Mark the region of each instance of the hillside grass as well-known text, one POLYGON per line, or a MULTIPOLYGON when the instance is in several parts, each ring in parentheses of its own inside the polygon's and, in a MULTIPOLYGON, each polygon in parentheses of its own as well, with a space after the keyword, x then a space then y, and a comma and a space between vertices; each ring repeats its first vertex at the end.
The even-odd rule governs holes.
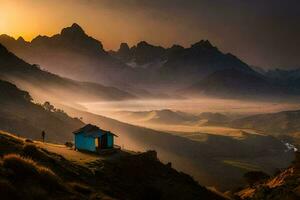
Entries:
POLYGON ((190 176, 175 170, 170 165, 166 165, 160 162, 155 151, 133 154, 126 152, 122 152, 113 156, 109 156, 105 159, 96 159, 92 162, 87 161, 86 165, 79 164, 80 161, 69 160, 53 150, 62 149, 72 151, 74 156, 83 154, 90 155, 93 154, 79 152, 53 144, 44 144, 52 147, 53 152, 42 147, 41 142, 27 140, 7 133, 0 133, 0 188, 1 200, 19 199, 30 200, 40 199, 47 200, 53 199, 70 200, 101 199, 110 200, 117 199, 132 200, 149 199, 166 200, 170 199, 187 200, 193 200, 199 198, 211 200, 220 200, 225 199, 201 186, 190 176))

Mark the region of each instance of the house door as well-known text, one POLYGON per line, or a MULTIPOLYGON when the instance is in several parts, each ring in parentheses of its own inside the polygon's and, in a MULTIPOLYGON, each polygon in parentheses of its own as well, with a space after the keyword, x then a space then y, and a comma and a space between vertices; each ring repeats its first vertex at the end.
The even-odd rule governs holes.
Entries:
POLYGON ((101 139, 101 148, 107 148, 107 143, 108 141, 107 134, 106 134, 102 136, 101 139))

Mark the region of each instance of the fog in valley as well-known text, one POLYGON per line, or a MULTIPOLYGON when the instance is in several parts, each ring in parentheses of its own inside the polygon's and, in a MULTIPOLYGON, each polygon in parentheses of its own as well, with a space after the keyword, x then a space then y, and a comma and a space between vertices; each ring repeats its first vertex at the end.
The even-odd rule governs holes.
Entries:
POLYGON ((124 122, 132 124, 161 130, 170 131, 197 132, 197 131, 204 132, 214 133, 215 131, 219 132, 221 130, 227 132, 224 134, 228 134, 234 130, 226 128, 221 129, 223 123, 207 124, 207 118, 199 116, 201 113, 220 114, 227 118, 224 122, 251 115, 265 113, 271 113, 289 110, 295 110, 300 108, 300 103, 280 102, 269 102, 249 101, 229 99, 221 99, 205 97, 196 99, 156 99, 116 101, 86 102, 78 102, 78 105, 82 106, 82 108, 89 112, 106 116, 124 122), (209 127, 218 125, 220 127, 209 127))

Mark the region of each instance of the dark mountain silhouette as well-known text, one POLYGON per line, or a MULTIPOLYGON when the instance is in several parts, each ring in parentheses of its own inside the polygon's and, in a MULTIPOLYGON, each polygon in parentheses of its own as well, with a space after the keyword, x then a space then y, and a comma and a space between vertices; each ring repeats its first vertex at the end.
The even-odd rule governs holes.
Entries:
POLYGON ((296 95, 297 93, 290 88, 285 86, 280 83, 277 83, 273 80, 258 73, 253 71, 249 71, 249 72, 236 69, 226 69, 217 71, 206 77, 197 83, 183 90, 183 93, 195 95, 205 95, 222 97, 227 98, 258 98, 262 99, 270 97, 280 97, 284 98, 290 95, 296 95))
POLYGON ((0 40, 6 47, 20 57, 31 63, 37 63, 46 68, 48 71, 79 80, 89 81, 94 82, 117 86, 124 90, 139 96, 153 97, 152 93, 156 94, 158 89, 158 93, 167 91, 169 92, 188 87, 194 84, 200 88, 190 87, 197 92, 201 91, 206 94, 223 97, 233 95, 234 97, 249 96, 264 94, 271 95, 300 94, 300 81, 299 77, 291 77, 284 72, 280 72, 280 79, 272 71, 264 73, 261 71, 257 72, 234 55, 222 52, 207 40, 202 40, 194 44, 187 48, 177 45, 167 48, 150 44, 144 41, 140 42, 130 48, 127 43, 122 43, 118 51, 106 51, 101 42, 87 35, 83 29, 76 23, 71 26, 63 29, 60 34, 57 34, 50 37, 44 36, 39 36, 35 38, 30 42, 26 42, 23 38, 14 39, 6 35, 1 35, 0 40), (236 85, 231 88, 226 88, 219 83, 224 83, 229 87, 236 85), (212 85, 203 86, 205 82, 212 85))
POLYGON ((161 73, 165 76, 171 78, 170 72, 174 72, 171 74, 177 74, 178 77, 186 77, 186 79, 194 80, 198 80, 216 71, 226 69, 235 69, 243 71, 251 72, 252 70, 249 66, 234 56, 230 54, 224 54, 215 47, 208 41, 201 40, 200 42, 194 44, 189 48, 183 49, 179 49, 171 54, 172 55, 161 69, 161 73))
POLYGON ((109 100, 120 100, 125 99, 134 98, 134 96, 128 93, 112 87, 107 87, 99 84, 86 82, 80 82, 69 79, 64 78, 54 74, 41 70, 39 66, 35 65, 31 65, 20 59, 10 52, 3 46, 0 43, 0 78, 11 81, 17 84, 22 86, 22 88, 33 90, 39 90, 40 94, 39 95, 47 94, 71 100, 84 100, 99 100, 104 99, 109 100), (74 91, 78 91, 75 94, 74 91))
POLYGON ((293 89, 296 92, 300 92, 300 69, 285 70, 283 69, 276 69, 272 70, 269 70, 264 73, 264 75, 272 79, 277 82, 281 83, 281 84, 293 89))
POLYGON ((264 69, 264 68, 256 66, 251 66, 252 69, 259 73, 264 75, 265 74, 267 70, 264 69))
POLYGON ((37 63, 51 72, 80 80, 104 83, 111 83, 115 81, 119 81, 122 76, 124 80, 122 71, 131 70, 125 65, 112 57, 104 50, 101 42, 87 35, 81 27, 77 24, 71 25, 73 26, 62 29, 61 33, 50 37, 46 36, 38 36, 30 42, 25 42, 22 40, 16 40, 6 35, 0 35, 0 42, 19 57, 30 63, 37 63))
POLYGON ((136 45, 130 48, 126 43, 122 43, 118 52, 106 52, 103 48, 102 43, 87 35, 79 25, 74 24, 70 27, 64 28, 60 33, 51 37, 43 36, 38 36, 30 42, 26 42, 22 39, 16 40, 6 35, 1 35, 0 40, 6 47, 20 57, 31 63, 37 63, 46 68, 48 71, 67 76, 72 78, 121 86, 125 83, 135 85, 138 83, 142 86, 147 86, 150 88, 155 81, 156 86, 167 86, 171 85, 174 88, 179 88, 183 85, 192 84, 216 70, 232 68, 247 71, 251 71, 250 67, 234 56, 230 54, 224 54, 215 47, 207 40, 202 40, 186 48, 176 45, 168 48, 152 45, 144 41, 140 42, 136 45))
POLYGON ((266 70, 264 74, 269 77, 277 79, 290 79, 294 80, 295 79, 299 79, 300 77, 300 69, 293 69, 289 70, 281 69, 274 69, 270 70, 266 70))
POLYGON ((194 44, 187 48, 178 45, 174 45, 170 48, 165 48, 158 46, 151 45, 144 41, 139 43, 135 46, 129 48, 127 44, 121 44, 120 49, 116 52, 112 53, 113 56, 121 60, 134 68, 144 68, 139 70, 148 75, 143 77, 143 80, 150 82, 154 80, 159 83, 161 83, 174 85, 191 84, 212 73, 218 70, 229 69, 235 69, 248 72, 254 72, 247 64, 230 54, 225 54, 220 51, 207 40, 202 40, 194 44))

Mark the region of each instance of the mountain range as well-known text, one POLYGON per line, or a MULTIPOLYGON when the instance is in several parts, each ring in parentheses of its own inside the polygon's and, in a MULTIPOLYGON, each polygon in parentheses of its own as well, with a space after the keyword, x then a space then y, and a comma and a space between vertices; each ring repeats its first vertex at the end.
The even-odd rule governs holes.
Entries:
POLYGON ((286 98, 300 96, 299 70, 262 70, 258 67, 252 67, 230 53, 223 53, 207 40, 202 40, 188 47, 183 47, 179 45, 174 45, 168 48, 153 45, 143 41, 139 42, 131 47, 126 43, 122 43, 117 51, 106 51, 101 42, 88 35, 78 24, 74 23, 73 25, 62 29, 61 33, 51 36, 38 36, 29 42, 20 37, 15 39, 7 35, 0 35, 0 42, 19 57, 32 64, 37 64, 47 71, 73 79, 88 82, 93 82, 117 87, 124 91, 143 98, 170 98, 175 93, 179 96, 185 97, 189 95, 198 96, 205 95, 224 98, 271 98, 275 97, 286 98))
POLYGON ((150 82, 156 79, 167 84, 173 84, 175 83, 179 85, 188 85, 202 78, 215 71, 226 69, 238 69, 242 71, 253 72, 253 70, 243 62, 236 57, 230 54, 225 54, 220 51, 207 40, 202 40, 186 48, 179 45, 174 45, 169 48, 164 48, 160 46, 155 46, 143 41, 130 48, 126 43, 121 44, 120 49, 116 52, 110 54, 121 60, 128 65, 134 68, 138 68, 142 71, 150 71, 152 76, 148 77, 150 82))
POLYGON ((63 28, 61 32, 50 37, 46 36, 38 36, 28 43, 22 38, 15 39, 7 35, 0 35, 0 42, 19 57, 32 64, 36 63, 46 70, 72 79, 115 86, 137 96, 156 97, 151 93, 157 93, 157 91, 170 94, 175 91, 179 95, 184 96, 191 93, 198 95, 202 94, 221 97, 226 96, 232 98, 242 97, 246 92, 246 98, 255 97, 263 95, 268 96, 299 95, 300 91, 298 82, 299 78, 283 75, 285 73, 280 73, 280 77, 287 77, 278 79, 272 72, 264 73, 254 70, 248 65, 232 54, 222 52, 207 40, 202 40, 188 47, 184 47, 177 45, 167 48, 150 44, 145 41, 140 42, 130 48, 127 43, 122 43, 117 51, 106 51, 103 47, 102 43, 88 35, 85 32, 78 24, 74 23, 72 26, 63 28), (182 94, 177 92, 182 90, 182 94))

